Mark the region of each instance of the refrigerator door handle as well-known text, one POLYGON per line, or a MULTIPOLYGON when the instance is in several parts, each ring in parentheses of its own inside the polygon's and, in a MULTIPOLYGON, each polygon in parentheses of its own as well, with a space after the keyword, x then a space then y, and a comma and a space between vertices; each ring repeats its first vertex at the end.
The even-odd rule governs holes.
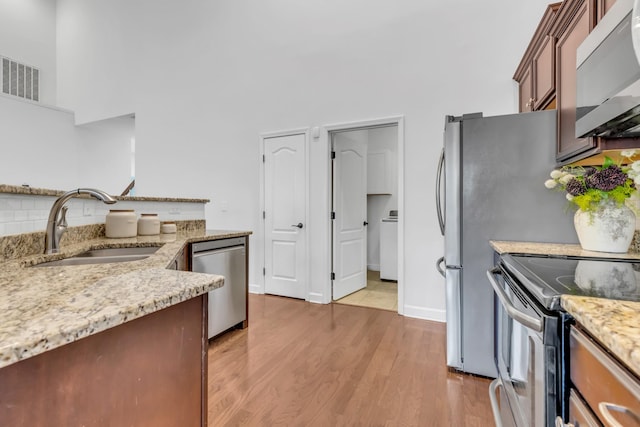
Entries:
POLYGON ((445 257, 443 256, 438 259, 436 263, 436 267, 438 271, 442 276, 446 278, 446 275, 444 269, 441 268, 442 263, 445 261, 445 257))
POLYGON ((441 233, 444 237, 445 231, 445 226, 444 217, 442 209, 441 195, 441 186, 442 178, 444 167, 445 153, 443 148, 441 152, 439 160, 437 169, 436 184, 436 204, 437 214, 441 233))

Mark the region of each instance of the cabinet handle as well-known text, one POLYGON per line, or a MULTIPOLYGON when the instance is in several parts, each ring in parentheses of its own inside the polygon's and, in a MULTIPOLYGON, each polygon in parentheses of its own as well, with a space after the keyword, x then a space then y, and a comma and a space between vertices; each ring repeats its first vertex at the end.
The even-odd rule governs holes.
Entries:
POLYGON ((625 427, 617 421, 610 412, 609 409, 614 410, 618 412, 624 413, 635 420, 636 422, 640 423, 640 417, 633 412, 628 408, 613 403, 607 402, 600 402, 598 407, 604 419, 613 427, 625 427))
POLYGON ((565 424, 563 420, 560 416, 557 416, 555 422, 555 427, 576 427, 571 423, 569 423, 565 424))
POLYGON ((525 105, 526 107, 530 107, 531 109, 533 106, 534 101, 535 103, 535 98, 530 98, 526 104, 525 105))

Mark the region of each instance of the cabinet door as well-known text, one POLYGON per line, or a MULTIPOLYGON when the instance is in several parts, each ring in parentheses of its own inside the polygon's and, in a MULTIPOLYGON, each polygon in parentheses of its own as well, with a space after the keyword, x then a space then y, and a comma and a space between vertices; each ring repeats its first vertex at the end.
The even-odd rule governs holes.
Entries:
POLYGON ((186 247, 184 247, 172 262, 168 268, 170 269, 182 271, 189 271, 189 264, 186 247))
POLYGON ((598 21, 605 15, 615 2, 617 0, 598 0, 597 3, 597 15, 598 21))
POLYGON ((552 96, 555 92, 555 70, 554 39, 550 36, 546 36, 540 47, 533 58, 533 75, 534 79, 533 110, 538 110, 543 108, 549 101, 552 96))
POLYGON ((524 74, 523 73, 522 79, 519 85, 519 112, 528 112, 533 111, 533 83, 532 68, 528 67, 524 74))
POLYGON ((367 194, 392 194, 392 176, 391 172, 392 166, 390 159, 390 154, 388 150, 384 150, 382 151, 372 151, 367 153, 367 194))
POLYGON ((558 115, 558 127, 557 140, 558 148, 556 158, 559 162, 594 147, 596 142, 594 138, 575 138, 576 102, 576 50, 589 33, 592 23, 592 12, 591 1, 582 0, 580 5, 564 30, 559 36, 556 47, 556 96, 558 115))

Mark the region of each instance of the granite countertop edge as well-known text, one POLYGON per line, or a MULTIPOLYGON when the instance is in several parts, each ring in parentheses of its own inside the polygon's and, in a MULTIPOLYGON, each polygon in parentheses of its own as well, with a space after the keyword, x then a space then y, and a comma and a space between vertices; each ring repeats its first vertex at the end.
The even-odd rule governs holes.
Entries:
MULTIPOLYGON (((58 197, 65 193, 65 191, 26 186, 18 186, 14 185, 0 184, 0 193, 37 196, 41 196, 58 197)), ((153 196, 121 196, 115 195, 114 198, 121 201, 142 201, 165 202, 197 203, 201 203, 205 204, 210 202, 210 199, 198 198, 159 197, 153 196)))
MULTIPOLYGON (((561 305, 588 333, 605 347, 636 376, 640 377, 640 303, 636 302, 569 295, 562 295, 561 300, 561 305)), ((489 242, 495 251, 501 254, 506 253, 520 253, 550 255, 560 255, 619 259, 640 260, 640 253, 631 252, 622 254, 596 252, 582 250, 580 246, 575 244, 522 242, 510 241, 493 241, 489 242)))
POLYGON ((60 253, 51 255, 35 255, 0 263, 0 368, 4 367, 39 354, 201 295, 224 285, 224 277, 216 275, 173 270, 169 268, 188 243, 246 236, 253 234, 248 231, 207 230, 169 235, 145 236, 121 239, 96 238, 64 247, 60 253), (119 263, 48 267, 31 267, 42 262, 72 256, 85 250, 112 247, 128 247, 132 246, 162 246, 154 254, 143 260, 119 263))

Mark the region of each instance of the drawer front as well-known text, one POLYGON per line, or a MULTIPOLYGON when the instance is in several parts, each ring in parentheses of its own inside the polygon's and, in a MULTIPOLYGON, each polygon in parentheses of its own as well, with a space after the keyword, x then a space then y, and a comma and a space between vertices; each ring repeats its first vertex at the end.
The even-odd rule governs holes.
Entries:
POLYGON ((600 427, 601 425, 592 412, 586 405, 578 395, 578 393, 573 389, 571 389, 569 403, 569 415, 570 425, 578 427, 600 427))
POLYGON ((603 350, 590 337, 572 327, 570 339, 570 373, 572 382, 586 402, 596 415, 605 425, 610 426, 640 427, 640 381, 631 374, 603 350))

